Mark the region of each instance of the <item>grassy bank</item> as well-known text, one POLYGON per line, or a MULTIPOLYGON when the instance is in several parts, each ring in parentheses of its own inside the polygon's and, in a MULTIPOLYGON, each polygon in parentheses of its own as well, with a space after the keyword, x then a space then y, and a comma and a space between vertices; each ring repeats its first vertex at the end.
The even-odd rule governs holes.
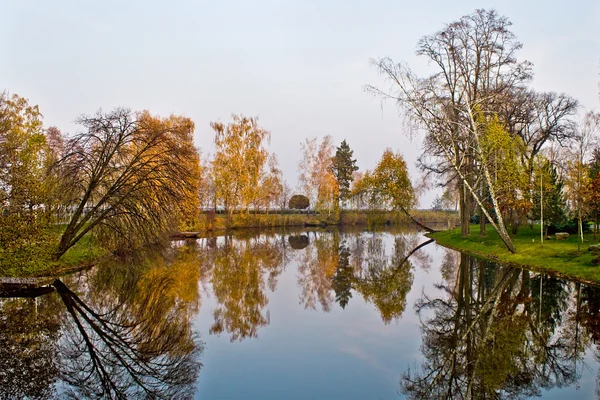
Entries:
POLYGON ((586 234, 580 251, 577 250, 577 235, 571 235, 568 239, 558 241, 554 238, 544 241, 543 246, 540 239, 539 226, 534 226, 534 228, 522 227, 517 234, 511 236, 517 250, 517 254, 513 254, 508 251, 498 235, 493 229, 489 228, 486 237, 479 236, 479 226, 474 224, 471 228, 471 235, 467 237, 462 237, 459 229, 439 232, 428 235, 441 245, 473 255, 502 262, 513 264, 519 267, 552 274, 589 283, 600 284, 600 267, 592 265, 592 255, 588 250, 589 246, 600 242, 594 239, 592 234, 586 234))
POLYGON ((32 242, 30 246, 22 246, 18 251, 9 253, 0 251, 0 277, 25 277, 56 276, 91 265, 97 260, 108 253, 105 249, 95 243, 90 235, 86 235, 63 255, 59 261, 54 260, 52 256, 55 246, 59 239, 60 235, 55 231, 49 233, 44 241, 32 242))

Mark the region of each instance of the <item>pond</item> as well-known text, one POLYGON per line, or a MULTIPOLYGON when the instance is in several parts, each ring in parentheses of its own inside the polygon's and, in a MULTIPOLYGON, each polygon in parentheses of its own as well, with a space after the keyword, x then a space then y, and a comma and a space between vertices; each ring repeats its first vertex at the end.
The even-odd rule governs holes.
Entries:
POLYGON ((254 232, 241 232, 234 235, 173 242, 167 249, 154 249, 107 259, 93 269, 37 285, 0 285, 0 398, 121 398, 284 399, 523 398, 596 398, 600 353, 600 288, 479 260, 428 242, 413 226, 376 232, 331 230, 254 232))

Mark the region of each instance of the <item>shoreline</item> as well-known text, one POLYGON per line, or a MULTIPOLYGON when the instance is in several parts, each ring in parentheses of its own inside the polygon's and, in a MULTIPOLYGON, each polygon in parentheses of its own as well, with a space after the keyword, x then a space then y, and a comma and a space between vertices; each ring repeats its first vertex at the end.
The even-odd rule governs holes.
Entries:
MULTIPOLYGON (((288 229, 292 231, 302 231, 308 229, 325 229, 329 228, 344 229, 391 229, 414 224, 409 218, 401 214, 392 212, 367 211, 363 212, 345 211, 338 216, 321 214, 235 214, 231 217, 222 214, 214 215, 210 219, 205 215, 196 225, 168 236, 168 240, 177 240, 194 239, 248 232, 267 232, 271 230, 288 229)), ((89 238, 70 249, 60 261, 48 260, 45 268, 39 268, 23 269, 19 272, 10 273, 10 268, 0 272, 0 278, 51 278, 78 272, 92 267, 105 257, 110 256, 110 252, 98 245, 93 244, 89 238)), ((458 217, 455 213, 420 210, 415 210, 414 214, 421 222, 444 227, 456 223, 458 217)))
MULTIPOLYGON (((531 233, 529 227, 521 227, 521 235, 512 237, 518 252, 514 255, 508 251, 493 229, 489 230, 487 236, 483 238, 479 236, 478 230, 472 229, 472 233, 467 237, 461 237, 459 229, 425 234, 437 244, 446 248, 464 253, 474 257, 491 261, 517 268, 523 269, 589 285, 600 286, 600 266, 591 265, 591 253, 587 250, 590 245, 600 243, 600 240, 588 240, 581 243, 581 252, 576 252, 577 240, 572 238, 568 241, 549 240, 541 247, 539 242, 531 241, 531 233)), ((534 230, 535 235, 540 235, 534 230)))

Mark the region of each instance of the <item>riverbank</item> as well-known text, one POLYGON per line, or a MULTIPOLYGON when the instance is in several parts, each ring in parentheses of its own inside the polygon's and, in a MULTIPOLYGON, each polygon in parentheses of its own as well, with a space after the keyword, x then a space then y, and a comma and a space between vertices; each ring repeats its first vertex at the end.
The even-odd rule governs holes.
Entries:
MULTIPOLYGON (((197 222, 185 228, 185 232, 181 232, 175 237, 194 237, 193 234, 203 235, 209 233, 240 229, 256 228, 295 227, 336 226, 365 226, 369 228, 381 226, 403 225, 413 223, 406 215, 397 212, 377 211, 342 211, 338 217, 334 214, 321 213, 317 214, 311 213, 235 214, 231 216, 224 214, 202 214, 197 222)), ((442 226, 444 230, 459 224, 458 213, 451 212, 424 210, 415 210, 411 212, 414 219, 425 225, 431 225, 442 226)))
MULTIPOLYGON (((338 219, 332 214, 283 213, 279 214, 235 214, 231 217, 221 214, 203 214, 200 220, 176 234, 172 238, 192 238, 228 234, 232 232, 242 232, 252 230, 267 230, 275 228, 283 228, 296 230, 314 227, 363 227, 367 229, 386 228, 414 224, 409 218, 399 213, 372 211, 343 211, 338 219)), ((10 254, 0 250, 0 277, 47 277, 58 276, 92 266, 102 257, 111 254, 88 234, 64 254, 58 262, 51 257, 55 244, 60 239, 61 230, 55 227, 42 244, 32 243, 23 254, 10 254)), ((414 210, 413 217, 426 225, 436 226, 440 229, 447 229, 448 225, 455 226, 458 222, 458 215, 453 213, 424 210, 414 210)))
POLYGON ((592 265, 592 254, 587 250, 590 245, 600 243, 600 240, 595 240, 592 233, 585 235, 579 252, 577 248, 577 235, 572 235, 566 240, 547 239, 542 245, 538 226, 530 227, 521 227, 516 235, 510 235, 517 250, 516 254, 510 253, 496 232, 490 226, 485 237, 479 236, 479 225, 471 225, 471 234, 467 237, 461 237, 460 228, 430 234, 426 235, 442 246, 463 252, 478 257, 509 264, 519 267, 596 285, 600 284, 600 266, 592 265))
MULTIPOLYGON (((59 276, 87 268, 91 267, 101 258, 109 254, 107 250, 100 246, 92 239, 90 234, 84 236, 81 240, 65 253, 61 259, 57 261, 52 258, 52 251, 55 248, 48 243, 45 247, 41 246, 34 251, 29 251, 24 254, 13 254, 7 255, 0 252, 0 277, 17 277, 21 278, 54 277, 59 276)), ((54 242, 58 242, 59 236, 54 239, 54 242)))

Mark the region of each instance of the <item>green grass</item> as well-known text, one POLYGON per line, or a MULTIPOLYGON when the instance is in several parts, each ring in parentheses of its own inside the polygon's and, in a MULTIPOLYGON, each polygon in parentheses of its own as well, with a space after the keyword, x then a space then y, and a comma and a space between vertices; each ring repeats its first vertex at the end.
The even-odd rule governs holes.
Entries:
POLYGON ((580 250, 578 253, 577 235, 572 235, 566 240, 556 241, 554 237, 541 243, 539 225, 532 229, 527 226, 521 227, 516 235, 510 235, 517 250, 516 254, 510 253, 496 232, 489 226, 485 237, 479 236, 479 225, 471 225, 471 235, 467 237, 460 236, 460 228, 428 235, 441 245, 447 247, 462 251, 469 254, 497 261, 513 264, 519 267, 550 273, 572 279, 580 280, 586 282, 600 283, 600 267, 592 265, 592 255, 588 250, 589 245, 600 243, 600 241, 593 238, 593 234, 586 234, 580 250))
POLYGON ((108 253, 105 249, 94 243, 91 235, 86 235, 76 244, 63 255, 59 261, 54 260, 52 256, 59 238, 59 230, 53 228, 52 232, 41 241, 36 241, 32 239, 30 244, 21 246, 17 251, 12 252, 8 252, 0 250, 0 277, 26 277, 55 276, 87 266, 91 265, 97 260, 108 253))
POLYGON ((92 264, 101 257, 109 253, 107 250, 95 244, 90 235, 86 235, 61 257, 59 263, 63 269, 69 269, 75 267, 88 265, 92 264))

